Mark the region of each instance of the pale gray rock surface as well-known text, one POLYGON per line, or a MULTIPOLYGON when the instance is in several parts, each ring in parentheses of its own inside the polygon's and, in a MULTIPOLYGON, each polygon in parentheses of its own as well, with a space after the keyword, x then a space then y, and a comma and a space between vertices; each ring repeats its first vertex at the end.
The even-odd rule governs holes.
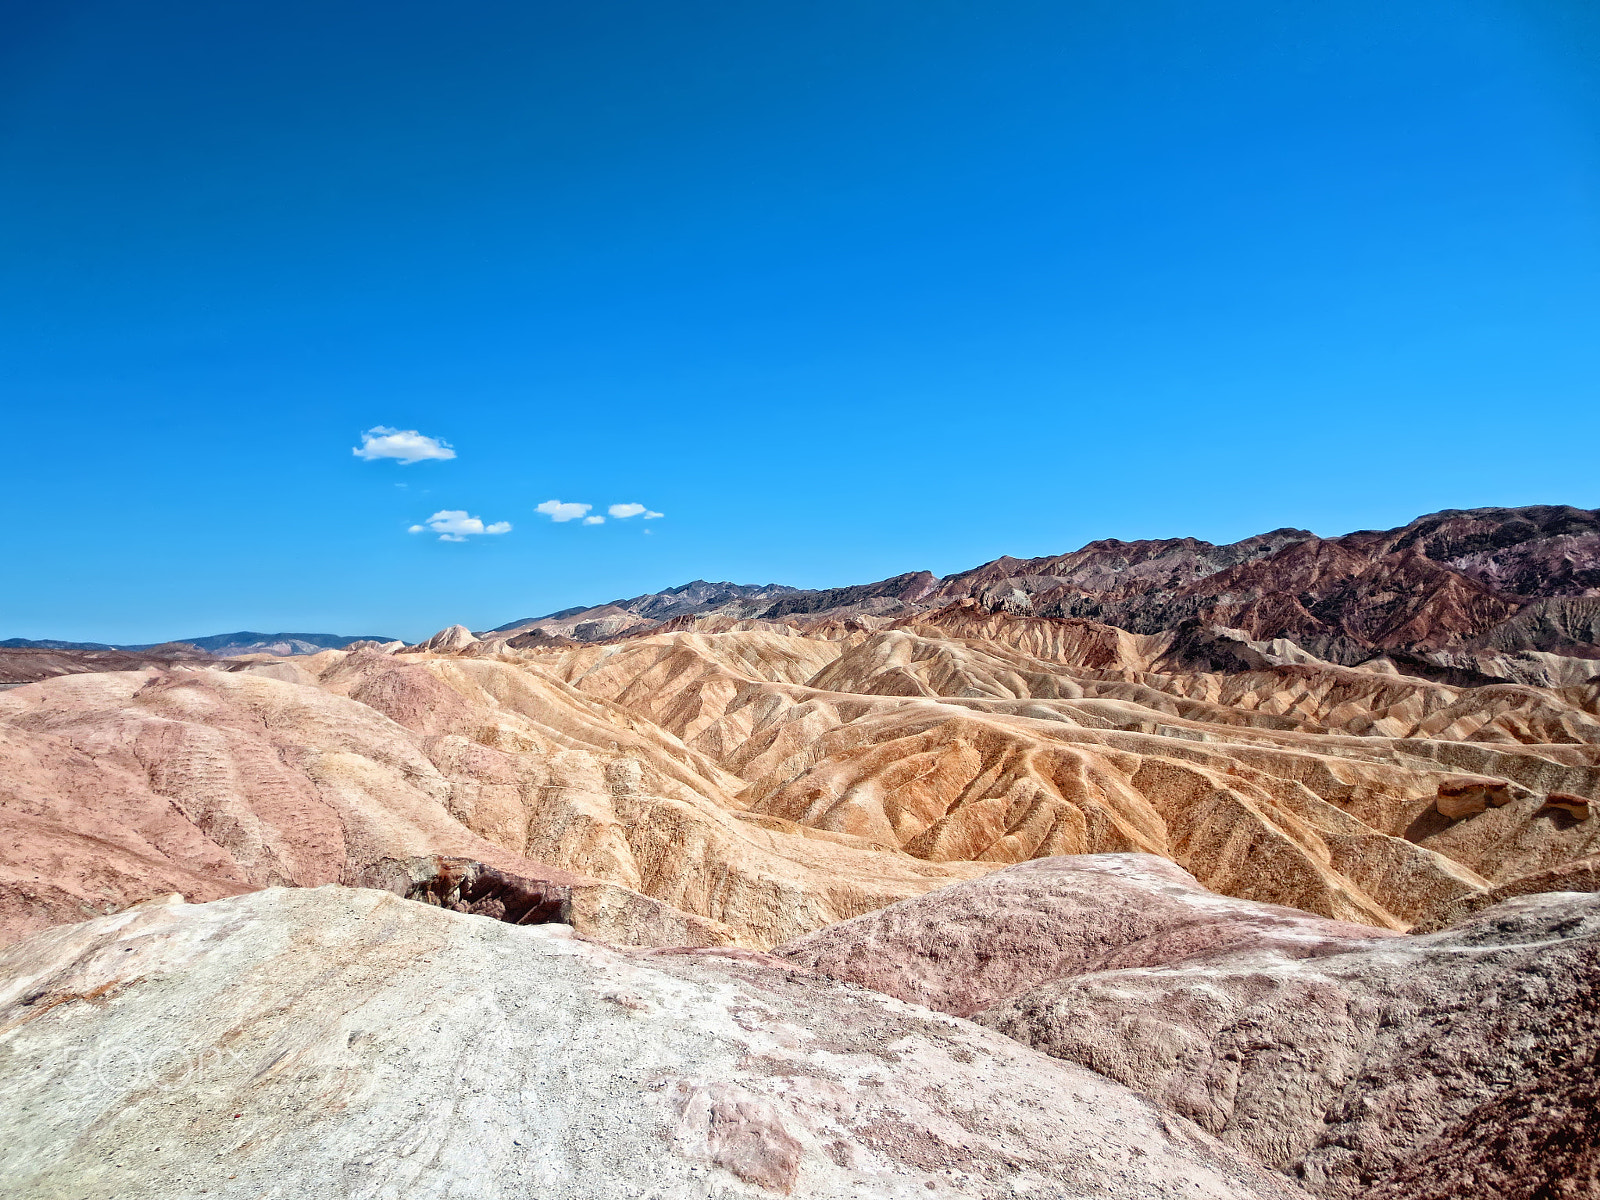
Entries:
POLYGON ((49 929, 0 951, 0 1193, 18 1198, 245 1196, 253 1200, 527 1198, 962 1197, 1285 1200, 1300 1194, 1180 1118, 1169 1117, 1121 1085, 971 1024, 737 950, 626 950, 580 939, 564 926, 518 927, 418 904, 381 891, 273 888, 200 906, 157 901, 79 925, 49 929))

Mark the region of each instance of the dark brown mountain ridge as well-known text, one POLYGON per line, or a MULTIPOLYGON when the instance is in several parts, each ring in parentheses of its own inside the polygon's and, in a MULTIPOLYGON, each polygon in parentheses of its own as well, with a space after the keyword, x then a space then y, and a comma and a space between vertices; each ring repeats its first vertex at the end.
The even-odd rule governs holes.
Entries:
MULTIPOLYGON (((1600 641, 1600 510, 1545 506, 1442 510, 1387 531, 1364 530, 1326 539, 1304 529, 1282 528, 1221 546, 1190 537, 1128 541, 1101 538, 1067 554, 1022 559, 1006 556, 942 578, 921 570, 874 582, 817 590, 699 580, 660 592, 513 621, 481 635, 525 646, 610 640, 694 627, 701 617, 808 625, 820 620, 899 621, 958 602, 1010 615, 1091 620, 1137 634, 1173 634, 1172 658, 1195 670, 1248 670, 1261 659, 1246 643, 1290 642, 1289 658, 1302 653, 1343 666, 1373 665, 1462 687, 1509 682, 1554 686, 1583 682, 1599 673, 1600 641)), ((356 641, 331 635, 235 634, 157 646, 101 646, 84 643, 7 642, 5 679, 17 682, 67 671, 130 669, 129 652, 142 660, 186 655, 221 658, 249 653, 306 654, 356 641)))
POLYGON ((1261 643, 1285 638, 1316 657, 1349 667, 1383 659, 1404 671, 1460 683, 1522 680, 1528 671, 1505 656, 1551 655, 1600 661, 1600 512, 1558 504, 1515 508, 1450 509, 1417 518, 1404 526, 1322 538, 1305 529, 1283 528, 1220 546, 1190 537, 1133 541, 1102 539, 1066 554, 1030 559, 1004 557, 946 577, 913 571, 874 583, 820 590, 696 582, 676 590, 500 627, 588 641, 645 633, 667 620, 707 616, 775 621, 906 617, 961 600, 1015 615, 1087 619, 1138 633, 1177 632, 1215 641, 1206 631, 1224 629, 1261 643))

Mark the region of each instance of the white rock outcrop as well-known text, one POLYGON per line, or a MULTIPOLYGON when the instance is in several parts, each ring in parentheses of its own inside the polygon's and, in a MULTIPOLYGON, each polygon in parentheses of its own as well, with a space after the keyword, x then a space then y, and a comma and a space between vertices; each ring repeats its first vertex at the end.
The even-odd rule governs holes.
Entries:
POLYGON ((425 906, 380 891, 334 887, 266 890, 202 905, 157 901, 82 924, 43 931, 0 952, 0 1192, 17 1199, 72 1196, 309 1198, 730 1200, 746 1197, 1039 1197, 1119 1200, 1286 1200, 1297 1193, 1182 1119, 1163 1114, 1122 1086, 966 1022, 814 975, 749 950, 629 951, 582 940, 564 926, 517 927, 425 906))

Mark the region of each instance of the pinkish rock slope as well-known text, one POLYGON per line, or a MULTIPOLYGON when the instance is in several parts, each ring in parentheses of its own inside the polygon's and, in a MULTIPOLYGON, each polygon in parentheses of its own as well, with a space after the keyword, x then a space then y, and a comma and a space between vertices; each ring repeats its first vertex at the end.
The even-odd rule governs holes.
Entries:
MULTIPOLYGON (((1354 1197, 1406 1167, 1480 1107, 1489 1112, 1513 1086, 1540 1076, 1563 1077, 1590 1061, 1600 1037, 1600 894, 1545 893, 1505 901, 1439 933, 1369 941, 1330 955, 1293 959, 1269 946, 1167 965, 1111 971, 1044 984, 978 1015, 982 1023, 1128 1084, 1283 1173, 1317 1196, 1354 1197)), ((1507 1097, 1497 1110, 1509 1118, 1532 1111, 1507 1097)), ((1479 1136, 1526 1137, 1530 1131, 1478 1129, 1479 1136)))
POLYGON ((773 954, 795 964, 952 1014, 970 1016, 1044 983, 1099 971, 1167 964, 1223 953, 1235 947, 1268 948, 1292 958, 1338 952, 1362 940, 1395 936, 1376 929, 1318 918, 1294 909, 1242 901, 1209 892, 1171 861, 1143 854, 1100 854, 1032 860, 831 926, 775 949, 773 954))
MULTIPOLYGON (((1445 1194, 1442 1188, 1498 1179, 1527 1195, 1585 1195, 1555 1181, 1562 1170, 1592 1177, 1597 1158, 1593 1122, 1585 1111, 1600 1034, 1600 893, 1539 893, 1503 901, 1435 934, 1397 937, 1207 893, 1171 864, 1138 856, 1108 855, 1027 863, 845 922, 777 949, 786 961, 950 1011, 1118 1080, 1195 1123, 1317 1196, 1352 1198, 1374 1189, 1388 1200, 1445 1194), (1482 1152, 1483 1145, 1504 1146, 1504 1162, 1482 1152)), ((1487 1198, 1491 1191, 1466 1188, 1456 1195, 1487 1198)))

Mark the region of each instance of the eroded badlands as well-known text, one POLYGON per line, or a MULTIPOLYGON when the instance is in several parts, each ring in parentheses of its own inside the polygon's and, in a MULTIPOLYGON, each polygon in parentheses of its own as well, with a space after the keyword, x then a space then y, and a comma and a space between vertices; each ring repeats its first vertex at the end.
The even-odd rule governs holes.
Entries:
POLYGON ((1169 858, 1221 893, 1396 931, 1473 905, 1478 897, 1600 853, 1600 823, 1558 800, 1600 792, 1600 687, 1459 686, 1305 660, 1227 674, 1160 670, 1166 635, 1136 635, 1090 622, 987 614, 964 603, 902 622, 825 622, 813 629, 761 622, 722 632, 678 632, 590 645, 521 650, 470 639, 456 649, 328 651, 302 658, 234 663, 231 670, 154 669, 59 676, 0 694, 1 818, 10 827, 2 910, 9 938, 172 891, 205 900, 268 885, 361 884, 414 859, 453 855, 574 888, 576 911, 601 937, 766 947, 1000 865, 1051 855, 1135 851, 1169 858), (1465 777, 1488 777, 1499 790, 1472 815, 1450 818, 1448 791, 1465 777), (619 905, 651 919, 606 924, 619 905))
POLYGON ((16 1196, 834 1196, 1551 1197, 1596 1196, 1600 842, 1600 650, 1589 627, 1596 515, 1554 508, 1441 514, 1403 530, 1322 541, 1288 530, 1236 545, 1098 543, 1075 555, 822 593, 709 584, 477 634, 454 626, 415 646, 367 643, 300 656, 102 658, 0 693, 1 1181, 16 1196), (1302 579, 1295 612, 1271 600, 1272 579, 1302 579), (1093 605, 1120 624, 1062 614, 1093 605))

